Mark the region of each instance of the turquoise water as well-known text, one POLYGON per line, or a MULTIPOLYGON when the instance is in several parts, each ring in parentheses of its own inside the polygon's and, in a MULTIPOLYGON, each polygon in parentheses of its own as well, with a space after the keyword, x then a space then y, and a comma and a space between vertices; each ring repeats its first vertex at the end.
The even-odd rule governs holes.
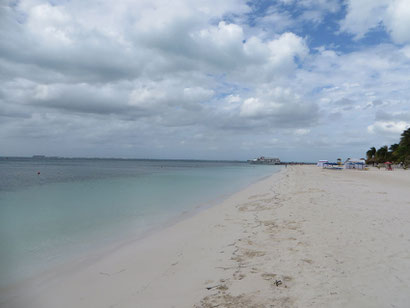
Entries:
POLYGON ((61 263, 92 250, 125 238, 137 238, 152 229, 158 228, 188 212, 222 198, 254 182, 279 170, 279 167, 251 165, 234 162, 158 161, 124 160, 70 160, 0 159, 0 284, 4 285, 27 278, 50 267, 61 263))

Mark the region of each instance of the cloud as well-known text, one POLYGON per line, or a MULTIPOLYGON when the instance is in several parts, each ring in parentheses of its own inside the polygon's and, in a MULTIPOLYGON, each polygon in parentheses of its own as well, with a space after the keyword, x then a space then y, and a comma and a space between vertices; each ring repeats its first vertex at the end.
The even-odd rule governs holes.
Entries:
POLYGON ((269 119, 273 127, 280 127, 284 128, 289 127, 304 127, 314 125, 318 116, 318 108, 313 103, 305 102, 297 95, 295 94, 289 89, 277 87, 273 89, 265 89, 260 91, 260 97, 251 97, 244 100, 240 107, 240 116, 244 118, 265 120, 263 119, 269 119))
POLYGON ((388 135, 399 136, 402 132, 410 127, 410 122, 398 121, 378 121, 368 127, 369 132, 376 134, 388 135))
POLYGON ((404 56, 399 49, 392 45, 384 44, 376 47, 364 48, 359 51, 347 53, 338 53, 334 51, 325 49, 321 51, 314 56, 310 56, 307 62, 308 70, 299 70, 296 82, 302 89, 315 89, 313 93, 321 103, 321 107, 334 112, 345 106, 350 106, 355 110, 367 108, 369 104, 373 106, 380 106, 379 102, 383 102, 383 106, 401 109, 406 105, 408 98, 405 89, 408 83, 407 72, 410 68, 410 60, 404 56))
MULTIPOLYGON (((217 107, 217 91, 225 91, 226 86, 218 82, 218 74, 224 74, 226 81, 240 87, 259 82, 265 83, 294 72, 297 67, 296 59, 303 60, 309 51, 303 38, 289 32, 278 35, 268 40, 263 40, 256 36, 247 37, 241 25, 220 21, 216 24, 211 21, 226 14, 234 14, 246 12, 248 6, 240 5, 235 1, 209 9, 210 2, 203 2, 204 6, 197 8, 184 1, 175 2, 171 7, 165 2, 131 4, 125 1, 112 8, 109 2, 101 2, 102 6, 95 7, 88 3, 79 14, 77 9, 84 4, 75 1, 53 5, 39 1, 21 1, 18 6, 6 8, 7 22, 1 34, 4 38, 12 28, 19 33, 14 45, 4 42, 3 65, 6 69, 5 80, 9 77, 12 81, 5 82, 3 105, 13 103, 36 112, 46 110, 97 115, 114 115, 121 119, 139 119, 143 117, 156 117, 156 125, 178 125, 178 118, 185 117, 180 121, 181 126, 196 123, 185 119, 197 119, 195 113, 201 115, 203 126, 213 116, 220 117, 221 112, 217 107), (103 9, 110 12, 100 27, 102 20, 98 13, 103 9), (26 44, 33 44, 28 54, 26 44), (96 10, 88 11, 91 7, 96 10)), ((239 113, 233 113, 226 116, 234 122, 239 113)))
POLYGON ((400 43, 406 43, 410 42, 410 7, 408 1, 404 0, 396 0, 389 6, 386 19, 386 23, 394 41, 400 43))
POLYGON ((377 132, 396 131, 407 122, 410 60, 407 11, 403 1, 346 1, 346 17, 340 1, 308 0, 284 0, 273 3, 259 2, 200 0, 194 3, 186 0, 100 1, 68 1, 22 0, 0 6, 0 134, 10 153, 31 155, 34 149, 47 149, 59 156, 65 151, 85 154, 176 157, 180 155, 210 157, 216 153, 232 158, 232 153, 246 159, 257 148, 285 153, 304 146, 312 149, 309 155, 314 156, 313 146, 337 148, 349 144, 359 150, 359 140, 377 141, 377 132), (357 39, 365 37, 369 31, 385 29, 393 40, 366 46, 334 33, 334 18, 339 18, 341 30, 352 34, 357 39), (312 49, 312 41, 324 43, 312 49), (342 44, 355 46, 347 51, 342 44), (65 144, 58 146, 59 140, 65 140, 65 144), (376 113, 384 108, 386 114, 376 113))
POLYGON ((347 15, 341 22, 341 30, 347 32, 352 33, 356 39, 361 39, 370 31, 383 26, 396 43, 406 43, 410 42, 410 7, 407 0, 349 0, 347 3, 347 15))
MULTIPOLYGON (((92 82, 114 82, 125 79, 148 78, 158 78, 159 74, 165 75, 183 72, 201 70, 207 73, 218 74, 232 71, 234 75, 239 70, 249 67, 254 71, 268 64, 271 75, 273 70, 288 69, 293 62, 293 57, 306 55, 307 49, 301 38, 290 32, 276 38, 264 41, 257 36, 246 36, 241 25, 220 21, 215 25, 211 22, 225 14, 234 14, 246 12, 246 6, 236 1, 229 1, 224 5, 218 5, 210 11, 208 2, 203 2, 204 6, 196 8, 183 1, 177 1, 171 6, 165 2, 142 2, 137 4, 121 1, 111 8, 110 2, 103 2, 93 7, 93 2, 85 4, 76 1, 55 5, 39 2, 21 1, 18 6, 3 8, 4 21, 0 30, 3 58, 18 65, 25 64, 28 71, 44 70, 36 79, 52 74, 59 81, 94 83, 92 82)), ((10 75, 18 75, 9 65, 10 75)))
POLYGON ((410 111, 398 111, 400 112, 377 110, 374 123, 368 126, 368 130, 370 133, 377 134, 394 136, 398 138, 402 132, 410 127, 410 111))
POLYGON ((248 15, 255 26, 263 29, 270 34, 289 32, 302 32, 304 27, 316 27, 320 25, 329 14, 334 14, 341 10, 341 1, 333 0, 279 0, 281 1, 267 2, 263 1, 257 2, 250 2, 249 4, 254 11, 248 15), (263 7, 263 12, 261 9, 263 7))
POLYGON ((354 104, 354 101, 350 100, 352 99, 347 98, 343 98, 341 99, 340 99, 334 102, 335 105, 344 106, 349 106, 354 104))
POLYGON ((295 135, 302 136, 306 135, 310 133, 310 129, 296 129, 294 133, 295 135))
POLYGON ((410 123, 410 111, 402 111, 396 112, 389 110, 388 111, 378 110, 376 113, 375 120, 378 121, 394 121, 398 122, 403 121, 410 123))

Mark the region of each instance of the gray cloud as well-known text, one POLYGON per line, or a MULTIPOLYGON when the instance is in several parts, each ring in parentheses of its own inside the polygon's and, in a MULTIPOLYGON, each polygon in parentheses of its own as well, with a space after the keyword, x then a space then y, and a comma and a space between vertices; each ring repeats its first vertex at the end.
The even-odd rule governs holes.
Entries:
POLYGON ((383 101, 379 99, 375 99, 377 100, 372 101, 372 105, 375 106, 379 106, 383 104, 383 101))
MULTIPOLYGON (((407 49, 388 44, 360 48, 353 52, 337 53, 328 46, 322 46, 314 54, 308 49, 309 38, 290 32, 295 29, 302 30, 306 22, 318 26, 329 12, 337 12, 340 8, 339 1, 306 0, 300 1, 286 0, 256 17, 254 26, 246 22, 254 7, 239 0, 200 0, 194 3, 185 0, 167 1, 71 1, 21 0, 0 5, 0 137, 9 154, 26 155, 42 152, 46 154, 68 155, 155 157, 246 158, 259 149, 285 154, 302 147, 312 148, 309 156, 314 157, 313 145, 320 145, 322 151, 348 144, 358 150, 360 141, 366 140, 370 143, 377 138, 366 129, 374 124, 374 132, 390 129, 388 121, 408 121, 408 98, 410 59, 407 49), (375 114, 366 106, 394 110, 375 114), (295 7, 301 12, 296 19, 286 7, 295 7), (356 132, 350 136, 343 133, 348 130, 356 132), (363 132, 357 140, 357 132, 363 132)), ((400 123, 394 127, 394 133, 404 125, 400 123)))
POLYGON ((355 104, 356 103, 352 100, 348 98, 343 98, 334 102, 335 105, 344 106, 350 106, 355 104))
POLYGON ((387 111, 382 110, 378 110, 376 113, 375 118, 376 121, 406 121, 410 123, 410 111, 396 112, 392 110, 385 110, 387 111))

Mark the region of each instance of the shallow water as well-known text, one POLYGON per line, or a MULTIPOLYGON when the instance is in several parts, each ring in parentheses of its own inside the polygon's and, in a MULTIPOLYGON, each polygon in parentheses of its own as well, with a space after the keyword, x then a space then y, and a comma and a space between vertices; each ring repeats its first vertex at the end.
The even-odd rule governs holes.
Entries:
POLYGON ((72 257, 123 238, 137 237, 153 228, 157 228, 178 217, 183 213, 222 198, 254 182, 279 170, 279 167, 252 165, 234 162, 121 160, 81 159, 9 159, 0 159, 0 284, 4 285, 24 279, 50 267, 68 260, 72 257))

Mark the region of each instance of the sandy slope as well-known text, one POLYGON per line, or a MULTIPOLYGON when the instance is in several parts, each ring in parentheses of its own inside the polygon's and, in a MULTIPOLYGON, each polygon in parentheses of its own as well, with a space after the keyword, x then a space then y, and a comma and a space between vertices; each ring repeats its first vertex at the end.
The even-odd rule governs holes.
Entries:
POLYGON ((409 307, 410 300, 410 172, 373 170, 367 172, 350 170, 332 171, 310 166, 289 168, 234 195, 223 203, 137 242, 127 244, 103 256, 88 261, 84 264, 61 268, 26 285, 2 295, 3 307, 243 307, 409 307))

